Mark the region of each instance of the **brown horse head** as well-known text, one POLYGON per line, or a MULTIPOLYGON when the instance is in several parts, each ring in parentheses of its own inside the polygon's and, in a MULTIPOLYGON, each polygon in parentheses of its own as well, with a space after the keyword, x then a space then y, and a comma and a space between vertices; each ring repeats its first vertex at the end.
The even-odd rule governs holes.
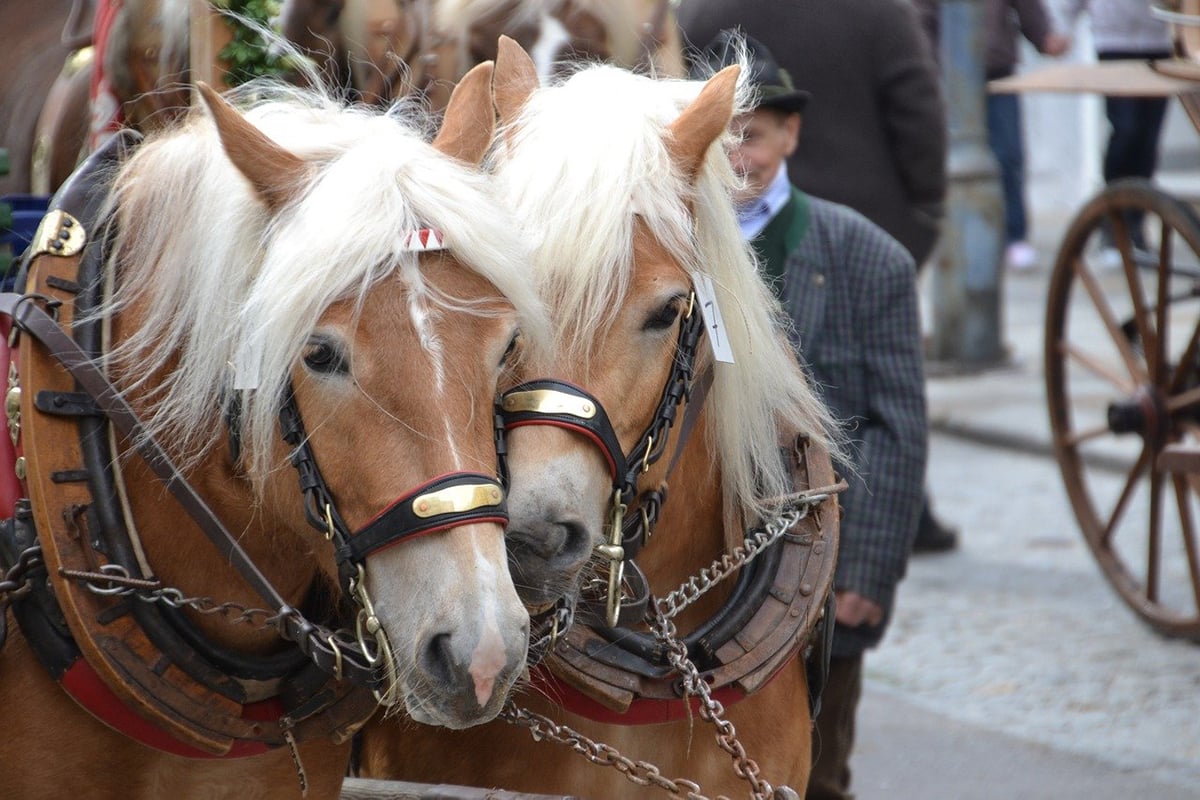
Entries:
MULTIPOLYGON (((775 327, 778 310, 741 238, 727 193, 734 179, 720 142, 739 102, 738 67, 728 68, 706 83, 657 81, 610 66, 592 66, 552 85, 538 88, 533 62, 515 42, 502 39, 496 75, 496 99, 505 136, 497 157, 497 176, 535 247, 533 262, 540 292, 551 311, 555 356, 522 372, 564 380, 583 388, 605 410, 623 455, 654 453, 641 469, 630 463, 634 486, 620 501, 636 514, 644 491, 660 489, 676 450, 679 424, 653 432, 664 441, 646 443, 680 354, 681 329, 710 302, 724 311, 723 328, 708 323, 695 355, 694 374, 713 374, 707 409, 698 419, 670 491, 669 514, 705 521, 694 535, 646 545, 647 564, 695 565, 699 554, 720 554, 724 515, 751 518, 764 507, 762 498, 784 494, 791 481, 782 471, 777 449, 781 430, 805 431, 823 440, 830 419, 809 388, 788 345, 775 327), (732 352, 733 364, 712 358, 718 336, 722 350, 732 352)), ((517 586, 540 602, 553 601, 555 592, 576 590, 594 546, 609 539, 615 506, 613 461, 592 435, 567 435, 559 428, 530 424, 513 429, 509 446, 511 477, 509 544, 517 586)))
MULTIPOLYGON (((122 282, 117 294, 113 374, 146 415, 148 429, 171 447, 197 483, 212 493, 260 567, 298 601, 316 584, 339 586, 333 551, 309 523, 277 422, 281 403, 292 397, 333 505, 322 513, 343 520, 351 541, 370 529, 384 538, 362 554, 362 577, 391 654, 386 697, 422 722, 461 728, 493 717, 524 665, 528 618, 512 587, 505 560, 502 519, 496 513, 394 540, 406 519, 464 502, 499 508, 491 405, 521 320, 536 329, 539 305, 524 277, 523 246, 476 165, 491 136, 490 64, 467 76, 454 95, 442 132, 431 146, 398 118, 340 109, 326 102, 267 101, 244 116, 205 88, 207 114, 141 148, 116 186, 122 282), (438 479, 479 475, 453 491, 435 490, 438 479), (235 460, 221 443, 229 424, 242 444, 235 460), (221 414, 235 396, 241 404, 236 420, 221 414)), ((245 588, 200 544, 175 536, 147 542, 148 556, 164 579, 183 585, 203 581, 206 596, 241 595, 245 588)), ((136 502, 149 519, 173 512, 136 502)))

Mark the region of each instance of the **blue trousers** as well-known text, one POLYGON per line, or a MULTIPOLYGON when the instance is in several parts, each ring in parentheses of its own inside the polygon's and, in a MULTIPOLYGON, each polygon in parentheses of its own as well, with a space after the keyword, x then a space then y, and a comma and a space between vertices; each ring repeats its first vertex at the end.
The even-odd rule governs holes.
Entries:
POLYGON ((1011 243, 1025 240, 1028 234, 1027 217, 1025 201, 1025 155, 1024 151, 1020 99, 1017 94, 987 94, 986 119, 989 144, 999 166, 1005 213, 1005 243, 1011 243))
MULTIPOLYGON (((1105 181, 1109 182, 1124 177, 1136 177, 1151 178, 1157 168, 1160 135, 1167 108, 1167 98, 1106 97, 1105 108, 1111 131, 1104 157, 1103 171, 1105 181)), ((1098 53, 1098 61, 1128 59, 1149 59, 1166 58, 1172 55, 1167 51, 1156 53, 1138 53, 1114 51, 1098 53)))

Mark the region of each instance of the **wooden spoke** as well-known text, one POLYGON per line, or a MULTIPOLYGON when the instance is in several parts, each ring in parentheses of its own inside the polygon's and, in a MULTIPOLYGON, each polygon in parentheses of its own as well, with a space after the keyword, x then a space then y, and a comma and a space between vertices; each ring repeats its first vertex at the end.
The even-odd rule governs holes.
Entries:
POLYGON ((1101 541, 1105 546, 1110 547, 1117 527, 1133 494, 1137 487, 1138 483, 1150 462, 1150 449, 1144 447, 1128 476, 1116 503, 1102 532, 1101 541))
POLYGON ((1200 324, 1193 331, 1186 348, 1175 367, 1174 371, 1169 377, 1168 392, 1173 393, 1179 391, 1187 377, 1194 374, 1193 366, 1196 362, 1197 354, 1200 350, 1200 324))
POLYGON ((1062 352, 1074 361, 1084 367, 1095 376, 1104 379, 1115 387, 1121 395, 1133 394, 1137 386, 1125 376, 1120 374, 1107 365, 1098 357, 1092 355, 1070 342, 1064 342, 1061 346, 1062 352))
MULTIPOLYGON (((1129 247, 1128 254, 1132 254, 1134 248, 1126 230, 1122 249, 1124 273, 1132 306, 1133 320, 1142 344, 1142 349, 1148 373, 1146 379, 1151 380, 1157 376, 1157 365, 1156 356, 1159 351, 1158 338, 1150 320, 1150 312, 1145 299, 1145 293, 1138 265, 1132 255, 1126 256, 1125 246, 1129 247)), ((1160 261, 1157 265, 1160 269, 1165 262, 1160 261)), ((1123 341, 1128 338, 1122 335, 1123 341)))
POLYGON ((1200 612, 1200 555, 1198 551, 1194 517, 1192 513, 1191 500, 1192 495, 1190 483, 1183 475, 1172 475, 1181 527, 1181 535, 1187 560, 1188 572, 1192 586, 1192 598, 1196 609, 1200 612))
POLYGON ((1079 430, 1061 438, 1062 443, 1069 447, 1077 447, 1086 442, 1108 436, 1112 433, 1107 423, 1092 428, 1079 430))
POLYGON ((1160 591, 1162 548, 1162 516, 1163 472, 1152 468, 1149 481, 1150 491, 1150 525, 1147 538, 1147 553, 1145 593, 1148 599, 1155 604, 1159 601, 1160 591))
POLYGON ((1079 277, 1105 327, 1117 348, 1134 383, 1148 382, 1149 377, 1143 364, 1117 321, 1103 290, 1092 271, 1085 266, 1082 260, 1076 260, 1076 273, 1079 277))
POLYGON ((1173 414, 1177 413, 1200 402, 1200 387, 1196 387, 1173 397, 1167 398, 1165 402, 1166 409, 1173 414))

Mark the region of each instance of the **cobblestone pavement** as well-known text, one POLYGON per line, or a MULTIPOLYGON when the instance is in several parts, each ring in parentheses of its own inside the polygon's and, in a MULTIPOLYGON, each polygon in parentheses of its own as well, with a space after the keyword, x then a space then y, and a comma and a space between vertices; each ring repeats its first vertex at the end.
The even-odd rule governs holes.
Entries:
MULTIPOLYGON (((932 427, 929 481, 937 514, 961 530, 961 548, 949 554, 916 556, 900 589, 896 619, 882 647, 867 656, 867 683, 854 766, 859 800, 906 798, 965 800, 972 798, 1172 798, 1200 798, 1200 645, 1161 638, 1128 610, 1107 583, 1080 534, 1050 448, 1041 366, 1042 329, 1048 266, 1030 273, 1006 276, 1004 317, 1011 358, 1005 366, 974 375, 931 374, 928 384, 932 427)), ((1041 248, 1050 260, 1054 230, 1041 248)))
MULTIPOLYGON (((969 726, 958 734, 969 739, 972 730, 1004 734, 1066 753, 1087 756, 1121 772, 1190 791, 1171 796, 1200 798, 1200 646, 1157 637, 1128 611, 1105 582, 1075 527, 1053 462, 939 435, 933 441, 931 473, 939 513, 962 528, 963 544, 955 553, 914 558, 901 590, 896 620, 883 646, 867 656, 868 683, 919 708, 969 726)), ((1072 791, 1035 795, 1016 791, 1004 781, 1024 785, 1019 760, 1016 770, 979 797, 1097 797, 1072 791)), ((923 795, 870 794, 860 790, 860 800, 889 796, 955 797, 934 791, 923 795)), ((921 756, 927 742, 894 743, 921 756)), ((1168 795, 1152 791, 1135 796, 1159 798, 1168 795)))

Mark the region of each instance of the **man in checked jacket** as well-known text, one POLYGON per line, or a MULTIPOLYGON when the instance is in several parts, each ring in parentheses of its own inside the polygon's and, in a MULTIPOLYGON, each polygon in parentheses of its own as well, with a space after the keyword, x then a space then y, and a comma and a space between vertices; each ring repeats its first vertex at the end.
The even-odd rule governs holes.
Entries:
MULTIPOLYGON (((751 79, 759 89, 759 106, 733 122, 742 139, 732 154, 734 167, 747 182, 738 209, 743 235, 754 244, 764 276, 773 283, 792 324, 793 341, 833 413, 846 424, 854 470, 841 501, 844 511, 834 589, 837 601, 831 667, 813 737, 814 766, 806 798, 813 800, 851 798, 849 765, 856 711, 861 691, 863 653, 880 642, 891 613, 897 584, 903 576, 921 511, 927 446, 926 412, 916 277, 912 256, 898 241, 853 209, 804 194, 788 181, 786 160, 796 146, 808 93, 797 90, 763 44, 746 37, 751 79)), ((723 30, 702 54, 696 72, 708 74, 737 60, 738 35, 723 30)))

